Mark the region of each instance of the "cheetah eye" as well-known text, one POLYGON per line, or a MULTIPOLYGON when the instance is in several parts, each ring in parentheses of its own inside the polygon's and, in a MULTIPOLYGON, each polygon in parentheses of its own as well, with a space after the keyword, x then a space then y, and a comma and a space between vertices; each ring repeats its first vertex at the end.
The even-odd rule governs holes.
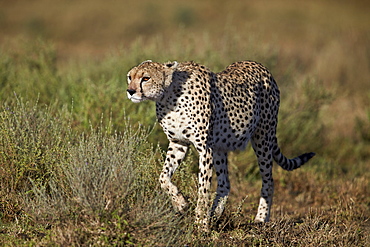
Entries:
POLYGON ((131 76, 129 74, 128 79, 130 82, 131 80, 131 76))
POLYGON ((141 81, 144 82, 151 80, 150 79, 150 77, 143 77, 141 81))

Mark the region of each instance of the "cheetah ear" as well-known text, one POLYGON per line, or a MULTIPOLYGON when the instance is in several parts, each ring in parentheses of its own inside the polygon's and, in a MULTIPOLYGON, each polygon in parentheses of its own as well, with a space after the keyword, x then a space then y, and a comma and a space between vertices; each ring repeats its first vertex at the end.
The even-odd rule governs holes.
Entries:
POLYGON ((176 61, 172 62, 165 63, 165 65, 166 67, 176 69, 178 65, 178 62, 176 61))
POLYGON ((163 78, 164 78, 163 82, 163 86, 166 87, 167 87, 172 83, 173 75, 175 72, 176 68, 177 68, 179 63, 175 61, 173 62, 169 62, 162 64, 164 65, 163 74, 163 78))
POLYGON ((152 60, 146 60, 142 62, 137 66, 139 66, 143 64, 149 62, 147 63, 152 62, 152 60))

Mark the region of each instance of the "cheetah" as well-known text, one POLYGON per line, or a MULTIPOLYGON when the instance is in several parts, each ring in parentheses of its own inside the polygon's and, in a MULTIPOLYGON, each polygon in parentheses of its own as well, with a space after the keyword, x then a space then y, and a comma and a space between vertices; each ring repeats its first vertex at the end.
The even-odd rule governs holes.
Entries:
POLYGON ((276 133, 280 96, 278 87, 272 75, 266 67, 254 61, 242 61, 231 64, 223 71, 216 74, 205 66, 192 62, 179 62, 158 63, 147 60, 130 70, 127 76, 128 82, 127 95, 132 102, 136 103, 146 100, 156 101, 156 114, 158 121, 169 141, 167 153, 162 171, 159 178, 161 186, 169 195, 175 208, 181 213, 188 209, 189 204, 180 191, 171 181, 172 176, 184 158, 189 146, 193 145, 199 154, 199 172, 198 177, 199 183, 197 205, 195 209, 196 223, 203 230, 208 231, 211 219, 218 219, 223 212, 230 190, 227 155, 229 151, 244 149, 250 140, 258 161, 260 173, 262 180, 262 186, 258 210, 254 222, 269 222, 274 187, 272 173, 273 160, 284 169, 290 171, 300 167, 315 155, 315 153, 306 153, 292 159, 286 158, 281 152, 277 142, 276 133), (217 189, 215 198, 211 207, 210 188, 213 168, 217 176, 217 189))

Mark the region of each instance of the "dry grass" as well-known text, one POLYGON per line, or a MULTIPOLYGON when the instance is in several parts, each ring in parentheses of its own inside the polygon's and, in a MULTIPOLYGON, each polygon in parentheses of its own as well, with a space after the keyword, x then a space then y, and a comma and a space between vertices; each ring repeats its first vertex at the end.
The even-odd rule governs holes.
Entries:
MULTIPOLYGON (((330 1, 297 2, 292 0, 272 1, 156 1, 88 1, 29 1, 0 1, 0 102, 0 244, 7 246, 85 246, 89 245, 190 246, 370 246, 370 224, 370 133, 370 32, 370 5, 365 1, 340 2, 330 1), (289 173, 275 167, 274 176, 276 187, 271 222, 267 224, 253 224, 260 188, 260 179, 252 150, 230 154, 231 195, 225 214, 209 235, 198 234, 193 228, 193 210, 179 218, 173 211, 167 197, 160 192, 157 180, 163 158, 166 141, 158 126, 152 127, 155 121, 154 106, 151 102, 134 105, 125 100, 125 73, 137 63, 149 58, 158 61, 179 60, 195 60, 218 72, 234 61, 249 59, 256 60, 268 66, 279 84, 282 96, 278 136, 283 151, 288 157, 312 150, 318 155, 300 170, 289 173)), ((175 175, 175 181, 189 198, 194 209, 196 200, 196 156, 193 152, 175 175)))

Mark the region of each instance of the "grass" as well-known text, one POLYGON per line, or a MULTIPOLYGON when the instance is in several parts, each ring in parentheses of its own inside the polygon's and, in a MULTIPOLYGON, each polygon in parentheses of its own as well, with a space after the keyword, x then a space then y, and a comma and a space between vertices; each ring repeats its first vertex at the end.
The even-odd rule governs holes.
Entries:
POLYGON ((148 131, 126 127, 122 133, 111 133, 109 127, 100 126, 95 130, 91 129, 88 133, 79 133, 71 130, 69 114, 64 112, 57 116, 52 116, 49 110, 34 105, 23 103, 19 98, 11 110, 8 106, 3 108, 2 117, 1 174, 1 203, 2 235, 7 236, 2 244, 40 243, 63 245, 105 243, 122 245, 133 241, 133 230, 142 225, 142 231, 152 223, 159 228, 165 227, 164 220, 170 215, 167 200, 159 193, 153 192, 158 190, 157 177, 158 173, 155 158, 161 156, 146 142, 148 131))
POLYGON ((370 134, 369 42, 367 4, 358 0, 352 4, 315 1, 304 3, 304 11, 287 0, 269 4, 252 2, 247 5, 237 1, 213 5, 192 1, 180 5, 170 1, 159 1, 156 6, 147 1, 129 2, 130 8, 115 2, 110 6, 92 0, 89 6, 78 2, 66 4, 61 0, 50 6, 43 1, 0 3, 0 133, 0 244, 6 246, 115 246, 268 246, 366 246, 370 244, 370 172, 370 134), (197 154, 193 149, 174 176, 174 180, 190 201, 191 209, 186 215, 176 215, 167 196, 160 189, 158 180, 167 142, 156 122, 153 102, 130 104, 125 95, 126 73, 133 66, 146 59, 164 62, 170 60, 195 60, 218 72, 234 61, 249 59, 261 62, 271 70, 280 87, 282 97, 279 117, 278 138, 283 152, 291 157, 310 150, 318 153, 312 161, 298 170, 290 173, 274 167, 275 193, 271 223, 255 224, 252 219, 256 213, 261 181, 252 149, 230 154, 231 193, 224 215, 208 235, 199 234, 193 227, 197 188, 197 154), (227 10, 228 15, 218 15, 223 10, 227 10), (156 16, 152 22, 145 17, 156 16))

